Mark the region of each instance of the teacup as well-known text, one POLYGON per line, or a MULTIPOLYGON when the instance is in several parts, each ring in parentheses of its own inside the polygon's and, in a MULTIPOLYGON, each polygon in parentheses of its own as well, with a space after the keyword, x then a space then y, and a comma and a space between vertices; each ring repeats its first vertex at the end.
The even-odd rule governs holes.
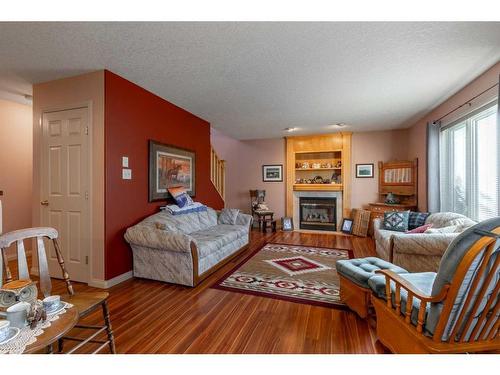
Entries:
POLYGON ((0 320, 0 342, 5 340, 8 336, 10 327, 10 322, 7 320, 0 320))
POLYGON ((43 299, 43 306, 45 309, 45 310, 49 312, 54 310, 58 308, 60 304, 60 296, 58 295, 51 295, 53 296, 49 296, 43 299))
POLYGON ((24 328, 27 324, 27 318, 28 312, 31 307, 30 303, 24 302, 19 302, 6 309, 7 315, 7 319, 10 323, 10 326, 20 328, 24 328))

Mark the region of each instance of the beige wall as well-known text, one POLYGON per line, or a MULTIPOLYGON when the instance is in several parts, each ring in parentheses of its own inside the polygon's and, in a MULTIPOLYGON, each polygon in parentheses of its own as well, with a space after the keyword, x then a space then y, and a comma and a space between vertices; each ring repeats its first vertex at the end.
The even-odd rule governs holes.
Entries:
MULTIPOLYGON (((419 184, 418 188, 419 194, 419 210, 427 210, 427 190, 426 165, 427 161, 426 154, 426 127, 427 123, 436 120, 445 114, 465 103, 473 97, 498 82, 500 73, 500 62, 499 62, 455 94, 434 109, 413 125, 407 124, 412 126, 408 130, 408 158, 411 159, 418 157, 419 161, 419 177, 418 175, 419 184)), ((483 95, 494 95, 498 90, 498 86, 483 95)))
POLYGON ((33 90, 33 207, 32 217, 34 225, 38 225, 40 221, 40 146, 41 120, 42 113, 46 111, 67 109, 84 106, 89 106, 91 119, 90 132, 92 136, 91 160, 91 215, 92 219, 91 230, 92 246, 90 251, 91 267, 90 284, 97 284, 104 279, 104 71, 99 71, 78 76, 34 85, 33 90))
POLYGON ((32 161, 32 107, 4 100, 0 100, 0 188, 3 192, 1 198, 3 210, 3 232, 24 228, 32 227, 32 161))
MULTIPOLYGON (((250 203, 248 189, 265 189, 267 193, 266 200, 270 208, 274 210, 277 218, 284 216, 286 203, 285 196, 285 183, 262 183, 262 173, 261 169, 263 164, 285 164, 286 157, 285 150, 285 140, 281 138, 244 141, 236 140, 212 129, 212 145, 222 159, 226 160, 226 207, 237 208, 248 211, 250 203)), ((407 129, 401 130, 353 133, 352 140, 352 181, 351 208, 357 208, 362 207, 371 202, 378 201, 378 174, 377 165, 378 161, 386 161, 398 159, 405 159, 407 155, 407 129), (373 163, 375 167, 375 177, 369 179, 355 178, 355 163, 373 163)))
POLYGON ((352 175, 351 208, 362 208, 371 203, 379 201, 378 190, 378 161, 405 160, 407 157, 407 138, 408 132, 406 128, 401 130, 363 132, 353 133, 352 138, 352 175), (356 178, 355 164, 369 164, 374 163, 374 178, 356 178))
POLYGON ((250 212, 250 202, 249 189, 266 189, 266 201, 271 209, 275 212, 275 218, 280 218, 285 215, 285 175, 283 182, 262 182, 262 165, 271 164, 283 164, 285 174, 285 142, 284 138, 243 141, 236 140, 212 129, 211 140, 213 146, 220 158, 226 160, 226 197, 225 206, 239 209, 246 212, 250 212))

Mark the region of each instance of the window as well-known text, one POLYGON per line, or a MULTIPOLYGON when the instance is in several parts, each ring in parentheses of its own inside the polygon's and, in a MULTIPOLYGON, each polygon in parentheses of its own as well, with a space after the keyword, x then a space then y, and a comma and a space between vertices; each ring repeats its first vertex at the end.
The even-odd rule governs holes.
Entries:
POLYGON ((500 172, 499 157, 500 133, 497 117, 498 106, 493 102, 442 129, 440 140, 440 185, 441 211, 451 211, 465 215, 475 220, 480 221, 497 216, 499 216, 500 195, 499 176, 500 172))

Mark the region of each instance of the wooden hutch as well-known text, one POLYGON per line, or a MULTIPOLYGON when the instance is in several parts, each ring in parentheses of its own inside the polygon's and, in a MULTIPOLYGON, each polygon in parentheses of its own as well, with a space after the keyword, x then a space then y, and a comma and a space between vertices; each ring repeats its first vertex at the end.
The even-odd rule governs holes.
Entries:
POLYGON ((371 215, 371 222, 376 218, 384 216, 384 212, 393 211, 416 211, 418 204, 417 197, 418 199, 418 183, 417 179, 418 173, 418 158, 411 161, 402 161, 378 162, 379 174, 379 202, 369 204, 371 215), (399 202, 394 204, 385 203, 386 196, 391 193, 399 202))
POLYGON ((293 191, 341 191, 344 217, 348 217, 350 213, 351 155, 351 132, 343 132, 334 134, 286 137, 286 151, 287 155, 286 164, 286 216, 293 216, 293 191))

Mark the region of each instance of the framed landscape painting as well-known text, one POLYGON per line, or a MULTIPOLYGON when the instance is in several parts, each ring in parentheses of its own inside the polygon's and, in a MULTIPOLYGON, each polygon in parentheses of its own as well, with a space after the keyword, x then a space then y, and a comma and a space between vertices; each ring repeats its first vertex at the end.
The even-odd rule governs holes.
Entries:
POLYGON ((356 178, 373 178, 374 176, 374 164, 356 164, 356 178))
POLYGON ((283 180, 283 165, 262 165, 263 182, 282 182, 283 180))
POLYGON ((173 187, 184 187, 190 196, 195 196, 195 153, 192 151, 165 144, 150 140, 149 143, 149 202, 167 199, 169 197, 168 188, 173 187))

